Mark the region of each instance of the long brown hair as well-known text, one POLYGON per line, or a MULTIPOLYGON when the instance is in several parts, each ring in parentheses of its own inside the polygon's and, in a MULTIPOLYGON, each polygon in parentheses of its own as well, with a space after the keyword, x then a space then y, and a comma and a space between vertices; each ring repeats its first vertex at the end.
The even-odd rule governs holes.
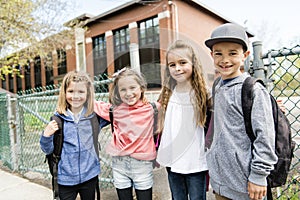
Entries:
POLYGON ((70 106, 67 101, 66 98, 66 92, 71 82, 75 82, 76 83, 80 82, 84 82, 87 88, 87 99, 84 105, 87 109, 85 116, 87 116, 93 113, 94 109, 94 87, 92 82, 88 74, 84 72, 72 71, 70 71, 65 75, 61 85, 56 109, 58 113, 67 115, 66 114, 67 109, 71 107, 70 106))
MULTIPOLYGON (((191 91, 191 99, 193 104, 195 116, 194 116, 196 124, 203 127, 206 121, 206 112, 207 108, 208 94, 205 80, 203 74, 202 66, 192 46, 186 42, 181 40, 177 40, 170 46, 166 54, 166 63, 168 63, 168 57, 171 52, 178 49, 188 51, 190 58, 189 58, 192 62, 193 69, 192 71, 191 84, 193 91, 191 91)), ((160 114, 159 123, 159 131, 162 131, 164 124, 164 120, 169 100, 176 85, 176 81, 171 76, 168 68, 166 65, 164 73, 164 80, 161 93, 160 92, 159 100, 162 106, 160 114)))

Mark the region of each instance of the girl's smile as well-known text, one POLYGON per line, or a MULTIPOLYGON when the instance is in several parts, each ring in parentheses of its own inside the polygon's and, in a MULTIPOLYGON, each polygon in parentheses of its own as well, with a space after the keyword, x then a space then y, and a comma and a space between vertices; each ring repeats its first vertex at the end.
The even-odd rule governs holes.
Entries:
POLYGON ((119 79, 118 84, 118 89, 120 97, 123 103, 125 103, 131 106, 137 103, 137 101, 141 99, 141 96, 142 92, 141 87, 135 79, 131 76, 126 76, 128 77, 123 77, 119 79))
POLYGON ((171 51, 168 56, 168 63, 167 63, 169 70, 170 74, 172 77, 172 78, 176 80, 178 86, 179 85, 189 85, 193 70, 193 67, 191 59, 190 60, 188 54, 189 52, 185 49, 176 49, 171 51))
POLYGON ((70 106, 70 110, 75 114, 80 112, 84 105, 87 99, 87 90, 86 83, 82 82, 74 82, 72 80, 66 90, 66 100, 70 106))

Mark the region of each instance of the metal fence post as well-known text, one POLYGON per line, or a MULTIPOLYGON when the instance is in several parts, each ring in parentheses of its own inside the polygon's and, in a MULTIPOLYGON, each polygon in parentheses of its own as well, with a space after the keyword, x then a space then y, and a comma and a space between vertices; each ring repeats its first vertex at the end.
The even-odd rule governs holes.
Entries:
POLYGON ((18 160, 17 156, 18 156, 16 145, 17 146, 16 132, 16 128, 15 113, 16 113, 15 108, 16 108, 15 103, 12 103, 13 100, 9 94, 7 94, 7 109, 8 113, 7 117, 9 128, 10 145, 11 151, 11 166, 13 171, 15 171, 18 167, 18 160))
POLYGON ((253 47, 253 61, 252 65, 254 74, 254 77, 262 79, 265 82, 267 78, 265 72, 266 72, 263 61, 262 56, 262 42, 260 41, 256 41, 252 43, 253 47))

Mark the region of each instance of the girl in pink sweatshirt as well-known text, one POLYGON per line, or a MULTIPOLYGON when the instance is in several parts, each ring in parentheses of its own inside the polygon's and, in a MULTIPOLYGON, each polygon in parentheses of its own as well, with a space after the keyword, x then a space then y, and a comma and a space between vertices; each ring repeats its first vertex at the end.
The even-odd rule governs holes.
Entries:
MULTIPOLYGON (((132 188, 134 187, 136 194, 138 200, 152 200, 153 170, 153 161, 156 157, 156 150, 153 135, 154 111, 153 106, 146 100, 145 93, 147 85, 143 75, 129 68, 125 68, 116 74, 109 96, 110 103, 99 101, 95 101, 95 112, 106 120, 110 121, 109 112, 110 107, 113 106, 113 134, 111 143, 106 148, 107 153, 112 156, 112 164, 114 184, 116 188, 118 196, 120 200, 127 199, 133 199, 132 188)), ((158 109, 161 106, 156 102, 158 109)))

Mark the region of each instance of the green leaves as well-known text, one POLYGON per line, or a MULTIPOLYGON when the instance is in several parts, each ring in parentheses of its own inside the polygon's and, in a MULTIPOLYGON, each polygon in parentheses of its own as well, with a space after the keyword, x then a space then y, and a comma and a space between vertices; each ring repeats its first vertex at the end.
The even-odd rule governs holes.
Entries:
POLYGON ((72 34, 65 32, 66 28, 62 26, 72 8, 72 1, 64 0, 0 0, 0 63, 1 71, 0 79, 2 75, 13 74, 11 75, 17 74, 15 66, 22 66, 37 56, 43 57, 57 48, 64 49, 67 44, 73 45, 72 38, 72 34))

